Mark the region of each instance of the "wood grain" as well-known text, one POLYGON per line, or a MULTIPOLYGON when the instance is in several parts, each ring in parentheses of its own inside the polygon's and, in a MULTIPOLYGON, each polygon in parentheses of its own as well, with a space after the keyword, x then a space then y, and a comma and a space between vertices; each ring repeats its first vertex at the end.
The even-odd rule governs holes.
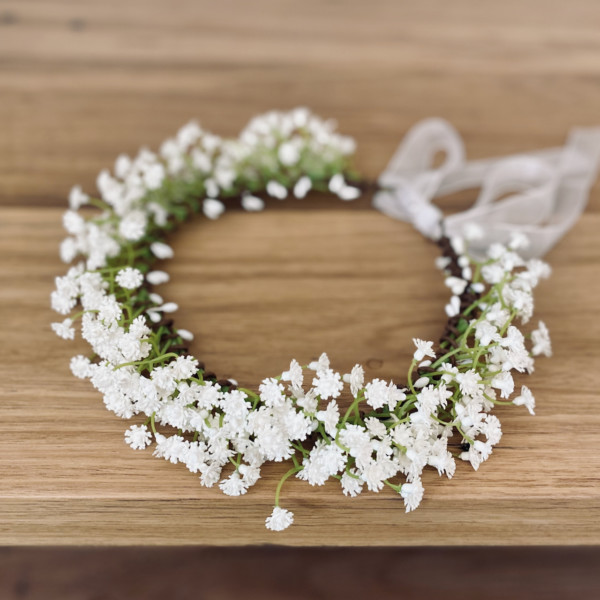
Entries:
MULTIPOLYGON (((54 276, 65 271, 57 256, 65 197, 73 182, 92 188, 96 173, 122 151, 133 152, 143 143, 153 147, 189 118, 196 117, 213 131, 231 136, 257 111, 306 104, 325 116, 332 116, 359 141, 358 165, 369 177, 378 174, 406 129, 419 118, 436 114, 450 119, 466 138, 469 156, 480 157, 562 143, 570 126, 597 124, 600 101, 600 10, 595 2, 578 0, 545 11, 545 2, 449 3, 269 2, 71 2, 19 0, 0 3, 0 295, 3 336, 0 353, 0 544, 192 545, 197 544, 383 545, 600 544, 600 448, 597 404, 600 367, 598 305, 600 194, 596 185, 587 212, 566 239, 548 257, 555 275, 539 289, 537 312, 554 333, 555 357, 540 362, 529 382, 539 402, 535 419, 518 409, 498 411, 506 432, 495 455, 475 474, 462 464, 452 482, 426 475, 427 496, 420 510, 406 516, 392 492, 345 499, 334 484, 315 489, 294 480, 285 491, 285 506, 296 512, 297 524, 282 534, 267 533, 263 525, 281 469, 275 465, 246 497, 232 499, 202 487, 192 474, 140 452, 133 452, 121 441, 125 425, 104 409, 98 394, 68 373, 68 358, 86 346, 57 340, 50 331, 49 297, 54 276)), ((443 323, 444 286, 432 265, 436 250, 407 226, 369 210, 366 200, 351 211, 326 198, 251 215, 232 212, 216 223, 191 222, 172 240, 177 254, 164 295, 182 305, 177 322, 198 334, 191 350, 218 373, 254 387, 261 377, 281 371, 293 356, 304 362, 326 350, 340 370, 362 361, 371 376, 401 379, 409 358, 411 336, 434 337, 443 323)), ((466 193, 445 204, 453 209, 473 199, 466 193)))

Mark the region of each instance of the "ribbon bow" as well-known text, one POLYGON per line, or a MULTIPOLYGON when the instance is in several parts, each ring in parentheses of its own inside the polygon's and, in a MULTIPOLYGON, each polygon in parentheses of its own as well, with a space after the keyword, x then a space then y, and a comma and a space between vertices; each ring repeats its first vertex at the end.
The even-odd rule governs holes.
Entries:
POLYGON ((466 161, 463 141, 455 129, 443 119, 431 118, 418 123, 408 132, 378 180, 381 190, 376 193, 373 202, 376 208, 389 216, 409 222, 428 238, 436 240, 444 233, 449 236, 462 234, 468 224, 476 224, 484 231, 484 238, 470 242, 471 251, 476 255, 482 256, 492 242, 507 244, 514 233, 525 233, 531 244, 521 253, 527 258, 543 256, 575 223, 585 208, 590 188, 596 178, 600 157, 600 128, 575 128, 570 132, 565 146, 528 153, 490 159, 466 161), (457 191, 480 187, 480 192, 473 206, 466 211, 445 217, 432 199, 457 191), (438 152, 446 153, 443 165, 434 168, 433 163, 438 152))

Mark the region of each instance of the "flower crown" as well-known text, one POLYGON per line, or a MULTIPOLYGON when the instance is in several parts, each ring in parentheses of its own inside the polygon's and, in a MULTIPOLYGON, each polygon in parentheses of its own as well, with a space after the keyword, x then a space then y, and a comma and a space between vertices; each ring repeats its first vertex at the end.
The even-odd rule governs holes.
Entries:
MULTIPOLYGON (((533 313, 533 289, 551 270, 538 258, 523 259, 518 252, 527 249, 527 237, 520 232, 509 237, 506 244, 494 243, 483 253, 469 250, 482 244, 482 227, 472 224, 460 235, 445 236, 444 222, 428 220, 440 229, 436 238, 442 255, 436 262, 450 291, 446 326, 438 342, 414 339, 415 351, 403 381, 367 380, 360 364, 344 375, 332 369, 326 354, 306 366, 292 360, 287 371, 264 380, 256 391, 239 387, 235 380, 221 380, 187 352, 192 333, 174 326, 172 315, 178 306, 164 300, 154 289, 169 279, 167 272, 155 269, 155 261, 173 258, 173 251, 164 239, 191 215, 199 212, 209 219, 219 218, 229 204, 239 202, 245 211, 263 210, 266 198, 304 197, 311 190, 330 192, 344 201, 356 200, 365 184, 350 166, 355 141, 336 132, 333 121, 323 121, 304 108, 285 113, 273 112, 254 118, 236 139, 221 139, 192 122, 163 144, 157 155, 143 148, 134 160, 122 154, 116 161, 113 174, 103 170, 97 179, 99 197, 90 197, 74 186, 63 222, 69 234, 60 247, 61 258, 67 262, 78 259, 65 276, 57 277, 51 306, 67 318, 51 326, 61 338, 74 339, 76 321, 80 320, 82 337, 91 345, 92 356, 74 356, 70 365, 75 376, 88 379, 102 393, 106 407, 121 418, 139 420, 125 432, 125 441, 135 450, 154 445, 154 455, 174 463, 183 463, 207 488, 217 484, 226 495, 243 495, 257 482, 266 463, 287 461, 289 469, 276 487, 274 512, 266 518, 266 527, 279 531, 293 523, 293 514, 279 505, 283 482, 293 475, 315 486, 337 478, 345 495, 356 496, 366 489, 377 493, 387 487, 401 495, 407 512, 416 508, 423 498, 422 471, 429 466, 450 478, 455 474, 457 457, 478 468, 501 438, 500 421, 491 412, 495 405, 514 404, 534 413, 535 399, 526 385, 516 392, 512 372, 532 373, 535 355, 551 355, 550 337, 543 322, 526 335, 515 324, 529 322, 533 313), (347 392, 351 401, 343 407, 338 400, 347 392)), ((389 196, 393 191, 388 168, 379 201, 390 209, 389 196)), ((404 198, 402 206, 414 223, 425 214, 404 198)))

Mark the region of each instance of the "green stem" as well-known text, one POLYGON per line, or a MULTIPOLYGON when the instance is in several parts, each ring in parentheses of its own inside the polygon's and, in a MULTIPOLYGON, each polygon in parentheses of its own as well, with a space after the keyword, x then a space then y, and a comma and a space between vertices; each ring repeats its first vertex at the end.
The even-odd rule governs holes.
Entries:
POLYGON ((416 396, 417 394, 413 385, 412 377, 412 373, 416 365, 416 361, 417 360, 413 359, 409 368, 408 374, 407 376, 409 388, 410 388, 412 393, 416 396))
POLYGON ((291 476, 300 471, 304 467, 293 467, 282 477, 278 484, 276 489, 275 500, 275 506, 278 507, 279 505, 279 500, 282 487, 284 482, 291 476))
POLYGON ((513 405, 513 401, 504 401, 496 400, 484 393, 484 397, 489 401, 496 405, 513 405))
POLYGON ((456 348, 451 351, 447 352, 446 354, 439 358, 433 363, 432 362, 431 368, 436 368, 447 361, 447 359, 464 350, 463 349, 462 347, 458 347, 460 348, 456 348))
POLYGON ((457 423, 456 427, 459 432, 463 438, 469 442, 472 446, 474 444, 474 440, 465 434, 462 430, 458 424, 457 423))
POLYGON ((341 422, 342 427, 345 423, 346 423, 350 415, 353 411, 356 407, 357 408, 360 403, 363 399, 363 395, 359 394, 352 403, 346 412, 341 422))
POLYGON ((177 358, 179 356, 175 353, 168 353, 158 357, 154 359, 150 359, 142 361, 134 361, 118 365, 113 369, 116 370, 126 366, 141 366, 147 364, 152 364, 156 362, 162 361, 168 358, 173 357, 177 358))
POLYGON ((398 493, 400 493, 402 485, 395 485, 390 482, 388 481, 390 480, 384 480, 384 483, 398 493))
POLYGON ((108 204, 103 201, 99 199, 93 198, 89 198, 87 202, 88 205, 94 206, 99 209, 104 210, 112 211, 112 208, 108 204))

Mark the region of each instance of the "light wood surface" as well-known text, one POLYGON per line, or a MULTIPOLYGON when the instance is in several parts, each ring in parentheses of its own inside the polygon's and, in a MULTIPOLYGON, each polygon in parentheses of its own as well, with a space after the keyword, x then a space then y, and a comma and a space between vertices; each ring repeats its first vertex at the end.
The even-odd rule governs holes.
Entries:
MULTIPOLYGON (((539 360, 535 374, 527 380, 539 401, 536 418, 519 409, 498 411, 506 432, 492 458, 476 473, 462 464, 451 482, 428 472, 423 506, 407 516, 393 492, 345 499, 333 483, 317 489, 293 480, 284 492, 285 506, 296 513, 296 525, 277 535, 263 529, 281 468, 266 467, 263 480, 244 497, 232 499, 202 487, 190 472, 129 449, 121 438, 126 425, 104 409, 99 394, 69 374, 68 359, 86 345, 59 341, 50 330, 49 296, 55 276, 65 271, 57 256, 65 198, 73 182, 91 189, 97 172, 123 151, 132 153, 142 144, 152 147, 193 116, 214 132, 232 136, 257 111, 307 104, 321 115, 337 117, 341 130, 358 138, 358 168, 376 177, 406 129, 419 118, 438 114, 451 120, 466 138, 468 156, 481 157, 560 144, 572 125, 600 125, 600 9, 596 2, 577 0, 547 9, 547 2, 303 2, 70 2, 18 0, 0 3, 0 300, 3 332, 0 355, 0 544, 194 544, 387 545, 600 544, 600 419, 597 408, 600 366, 598 305, 600 189, 596 184, 586 214, 549 257, 555 275, 539 288, 537 312, 553 333, 555 357, 539 360)), ((434 337, 442 326, 446 292, 433 265, 436 250, 406 225, 369 210, 365 200, 352 210, 323 198, 251 215, 232 212, 216 223, 192 222, 172 241, 177 255, 164 296, 181 304, 177 323, 198 334, 191 351, 219 374, 255 387, 261 378, 281 371, 293 356, 303 363, 326 350, 339 370, 365 363, 370 376, 403 379, 413 336, 434 337)), ((465 206, 472 193, 451 199, 450 207, 465 206)))

